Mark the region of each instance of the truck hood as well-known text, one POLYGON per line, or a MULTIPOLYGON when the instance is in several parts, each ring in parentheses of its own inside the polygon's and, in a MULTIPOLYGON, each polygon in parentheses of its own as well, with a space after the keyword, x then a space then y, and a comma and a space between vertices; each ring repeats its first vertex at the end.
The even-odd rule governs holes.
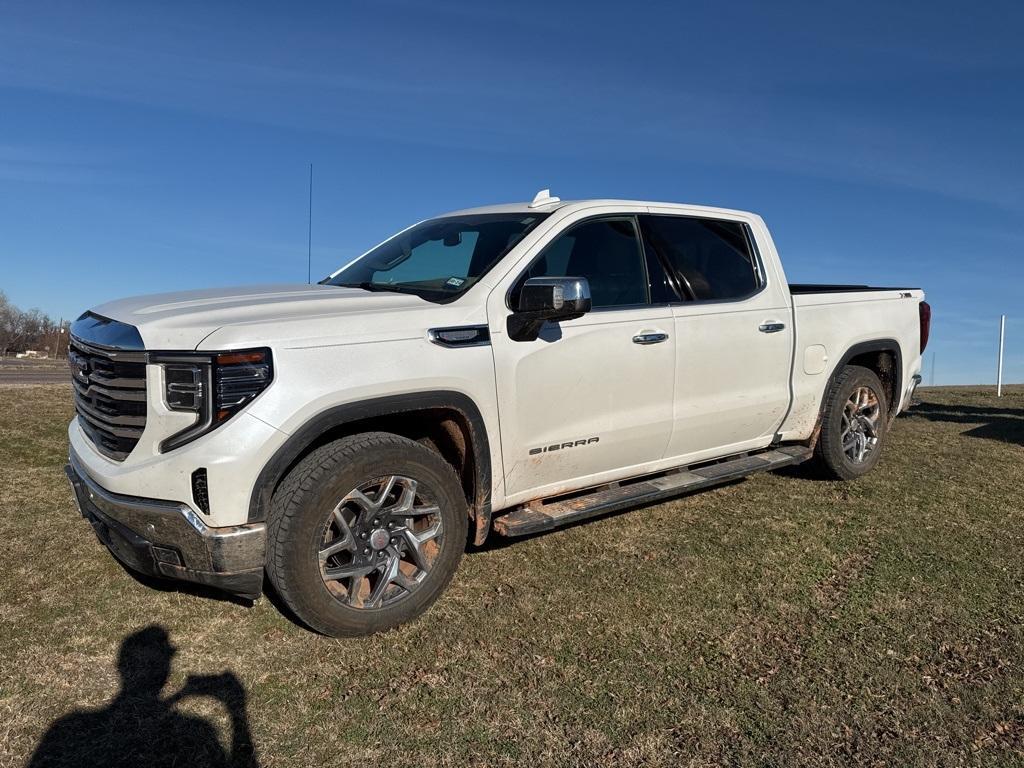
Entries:
POLYGON ((420 324, 407 314, 446 309, 413 295, 320 285, 269 285, 219 289, 209 289, 131 297, 99 305, 91 312, 137 327, 146 348, 153 350, 194 349, 219 331, 220 340, 211 349, 240 343, 267 344, 277 341, 300 341, 326 333, 333 337, 348 336, 339 343, 415 336, 421 333, 420 324), (372 339, 364 338, 370 332, 372 339))

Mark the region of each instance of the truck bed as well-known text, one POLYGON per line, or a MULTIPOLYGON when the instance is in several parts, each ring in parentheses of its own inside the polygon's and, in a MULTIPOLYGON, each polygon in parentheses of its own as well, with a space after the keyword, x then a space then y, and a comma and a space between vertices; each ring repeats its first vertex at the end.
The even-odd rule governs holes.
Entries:
POLYGON ((918 305, 924 297, 923 290, 914 288, 886 288, 861 285, 807 284, 790 284, 796 333, 794 344, 794 363, 792 377, 792 406, 781 430, 784 439, 801 440, 813 431, 831 373, 848 351, 859 345, 881 340, 900 350, 898 363, 900 367, 899 386, 901 399, 906 392, 911 379, 920 369, 920 321, 918 305))

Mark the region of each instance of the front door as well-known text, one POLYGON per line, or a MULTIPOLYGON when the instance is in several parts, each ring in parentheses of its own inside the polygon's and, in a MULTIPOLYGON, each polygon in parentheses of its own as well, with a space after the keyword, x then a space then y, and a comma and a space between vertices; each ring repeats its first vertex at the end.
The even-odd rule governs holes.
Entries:
POLYGON ((555 236, 528 268, 518 274, 510 292, 499 286, 492 294, 488 304, 495 367, 507 501, 512 503, 634 475, 663 457, 671 433, 675 365, 674 319, 669 305, 651 305, 647 262, 632 215, 586 219, 555 236), (508 338, 505 323, 517 299, 517 288, 530 276, 580 276, 588 278, 594 309, 577 320, 547 324, 536 341, 520 342, 508 338))

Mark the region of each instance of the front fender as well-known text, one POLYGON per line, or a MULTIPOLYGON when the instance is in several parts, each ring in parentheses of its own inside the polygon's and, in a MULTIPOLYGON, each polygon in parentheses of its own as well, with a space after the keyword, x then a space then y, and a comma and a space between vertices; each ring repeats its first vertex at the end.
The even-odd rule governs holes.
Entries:
POLYGON ((438 390, 386 396, 333 406, 313 416, 294 432, 274 454, 260 472, 251 494, 248 516, 249 523, 264 521, 269 511, 274 490, 292 467, 318 439, 328 432, 343 428, 347 425, 379 417, 437 409, 453 410, 463 416, 468 427, 474 470, 473 486, 474 492, 473 505, 476 522, 475 544, 482 543, 490 528, 491 506, 491 467, 489 441, 484 421, 476 403, 466 395, 457 391, 438 390))

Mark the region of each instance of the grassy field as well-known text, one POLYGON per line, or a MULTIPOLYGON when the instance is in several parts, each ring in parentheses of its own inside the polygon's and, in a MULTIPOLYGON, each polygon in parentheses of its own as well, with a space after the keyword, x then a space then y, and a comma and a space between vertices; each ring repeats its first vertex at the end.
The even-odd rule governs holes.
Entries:
MULTIPOLYGON (((251 732, 255 759, 262 765, 577 765, 1024 765, 1024 386, 997 401, 991 389, 923 389, 922 404, 898 420, 878 470, 857 483, 843 484, 775 474, 511 544, 502 542, 467 555, 449 591, 422 620, 384 636, 342 641, 316 636, 283 617, 266 598, 249 607, 188 592, 155 590, 134 580, 104 552, 76 511, 62 471, 70 406, 67 386, 0 387, 0 599, 0 765, 25 764, 52 723, 71 711, 107 709, 120 689, 117 655, 123 640, 149 625, 162 626, 177 649, 163 696, 179 691, 191 676, 233 672, 245 694, 185 697, 176 709, 213 724, 225 747, 243 723, 251 732)), ((112 754, 146 725, 142 707, 105 711, 137 713, 94 737, 93 755, 112 754)), ((129 691, 147 684, 137 669, 124 681, 129 691)))

